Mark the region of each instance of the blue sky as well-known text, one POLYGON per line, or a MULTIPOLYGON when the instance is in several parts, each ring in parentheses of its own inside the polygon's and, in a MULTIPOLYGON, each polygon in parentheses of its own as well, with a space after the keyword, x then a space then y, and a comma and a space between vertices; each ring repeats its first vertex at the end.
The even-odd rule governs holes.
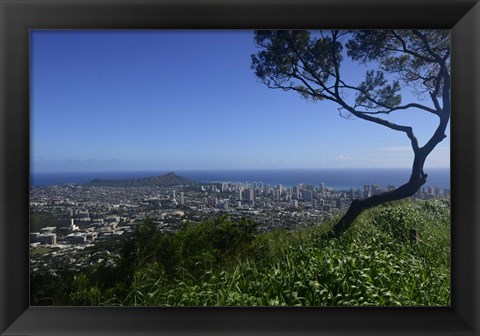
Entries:
MULTIPOLYGON (((34 31, 31 35, 31 158, 32 172, 161 170, 190 169, 327 168, 410 167, 413 156, 407 136, 362 120, 347 120, 339 116, 336 105, 326 102, 307 102, 294 93, 269 89, 258 81, 250 68, 251 54, 256 52, 251 31, 34 31)), ((412 125, 421 143, 425 142, 436 127, 437 118, 426 113, 412 110, 399 112, 393 117, 396 122, 412 125)), ((449 167, 450 136, 446 138, 427 159, 426 167, 449 167)), ((342 69, 349 81, 357 83, 368 68, 346 61, 342 69)), ((405 102, 417 99, 405 91, 405 102)))

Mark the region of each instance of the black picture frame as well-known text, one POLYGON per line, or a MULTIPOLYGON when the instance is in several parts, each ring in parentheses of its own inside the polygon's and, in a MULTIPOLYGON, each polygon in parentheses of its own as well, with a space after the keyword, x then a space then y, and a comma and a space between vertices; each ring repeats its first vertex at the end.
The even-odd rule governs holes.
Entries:
POLYGON ((472 0, 428 0, 408 1, 386 0, 287 0, 281 1, 199 0, 195 1, 117 0, 85 1, 71 0, 0 0, 1 45, 0 82, 0 329, 1 335, 222 335, 469 335, 479 335, 480 325, 479 229, 480 91, 480 3, 472 0), (202 308, 147 308, 29 307, 29 246, 28 242, 29 196, 29 30, 34 29, 228 29, 313 28, 359 28, 378 29, 391 28, 452 28, 452 107, 451 130, 452 246, 452 304, 450 308, 265 308, 216 307, 202 308))

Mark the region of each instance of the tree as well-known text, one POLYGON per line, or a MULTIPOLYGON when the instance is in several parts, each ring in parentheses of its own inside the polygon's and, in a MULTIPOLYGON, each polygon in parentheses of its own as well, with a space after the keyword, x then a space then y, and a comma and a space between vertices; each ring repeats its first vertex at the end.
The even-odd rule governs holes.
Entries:
POLYGON ((333 233, 337 235, 349 228, 357 216, 367 209, 388 202, 412 196, 426 183, 428 175, 424 171, 425 160, 435 147, 446 137, 445 132, 450 116, 450 36, 448 30, 373 30, 343 31, 337 30, 314 32, 299 30, 283 31, 256 31, 254 37, 258 52, 252 56, 252 68, 259 79, 269 88, 298 92, 303 98, 315 101, 331 101, 338 104, 340 115, 348 118, 352 117, 375 123, 395 131, 403 132, 409 139, 414 155, 410 179, 397 189, 362 199, 354 199, 345 214, 333 228, 333 233), (438 116, 438 126, 427 142, 421 147, 411 126, 398 124, 388 120, 387 115, 404 111, 414 109, 419 112, 428 113, 438 116), (377 69, 367 71, 364 79, 360 84, 347 83, 341 67, 344 56, 366 65, 373 64, 377 69), (420 100, 402 104, 401 83, 410 88, 417 97, 426 96, 430 103, 424 103, 420 100))

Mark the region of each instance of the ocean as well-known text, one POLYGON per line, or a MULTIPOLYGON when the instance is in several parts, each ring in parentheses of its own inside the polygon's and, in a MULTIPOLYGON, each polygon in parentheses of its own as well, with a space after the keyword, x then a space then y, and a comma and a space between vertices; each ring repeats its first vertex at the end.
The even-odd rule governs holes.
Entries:
MULTIPOLYGON (((202 182, 247 182, 251 185, 254 181, 273 186, 279 184, 289 187, 300 183, 318 185, 323 182, 328 187, 338 190, 347 190, 351 188, 363 189, 364 184, 375 184, 383 188, 389 185, 399 186, 408 181, 410 174, 410 169, 403 168, 393 169, 366 169, 263 169, 229 170, 175 170, 176 174, 191 180, 202 182)), ((39 186, 79 183, 86 183, 94 179, 131 179, 162 175, 170 171, 134 171, 112 172, 75 172, 53 173, 31 173, 31 186, 39 186)), ((434 168, 424 170, 429 175, 425 187, 438 187, 442 189, 450 189, 450 170, 446 168, 434 168)))

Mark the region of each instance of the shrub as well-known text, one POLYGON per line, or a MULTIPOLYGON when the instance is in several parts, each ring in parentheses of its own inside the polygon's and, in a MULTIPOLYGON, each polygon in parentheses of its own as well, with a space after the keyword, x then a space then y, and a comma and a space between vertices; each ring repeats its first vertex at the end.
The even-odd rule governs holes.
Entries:
POLYGON ((70 300, 78 304, 93 305, 149 305, 198 306, 211 305, 232 306, 281 305, 348 306, 417 306, 421 305, 444 306, 450 304, 450 209, 448 201, 431 200, 423 202, 403 201, 368 210, 357 219, 354 226, 339 237, 331 238, 325 234, 332 223, 325 223, 315 227, 293 232, 279 230, 256 235, 256 225, 249 220, 234 221, 224 216, 194 225, 188 223, 175 234, 160 233, 152 222, 147 221, 139 226, 132 239, 125 242, 117 267, 109 270, 121 278, 115 284, 102 285, 102 276, 85 273, 75 277, 70 300), (407 238, 411 227, 420 230, 420 239, 414 243, 407 238))

